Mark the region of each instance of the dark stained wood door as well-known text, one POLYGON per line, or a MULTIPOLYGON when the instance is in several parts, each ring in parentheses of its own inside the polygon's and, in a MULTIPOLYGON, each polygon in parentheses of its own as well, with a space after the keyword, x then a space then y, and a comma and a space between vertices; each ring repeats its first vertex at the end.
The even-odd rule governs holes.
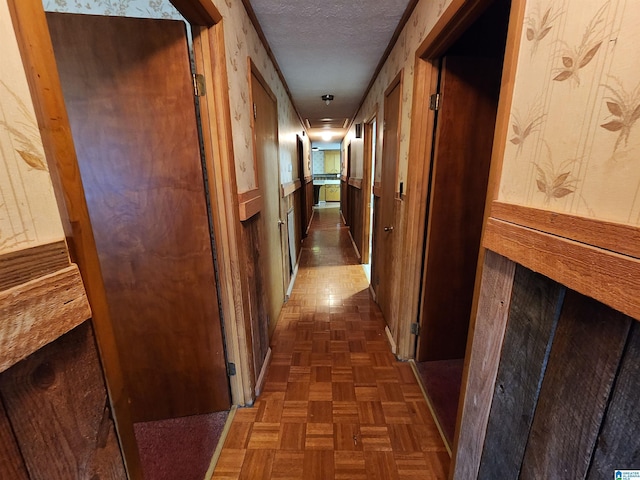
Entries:
POLYGON ((147 421, 229 409, 230 400, 201 162, 185 26, 179 21, 141 19, 64 14, 47 14, 50 29, 101 266, 112 320, 134 421, 147 421))
POLYGON ((383 146, 381 166, 381 194, 379 210, 374 210, 374 215, 379 215, 380 221, 375 222, 377 236, 375 258, 375 281, 379 284, 376 291, 377 301, 380 306, 387 324, 392 334, 396 339, 397 320, 392 313, 394 274, 393 263, 398 254, 394 248, 394 240, 398 234, 395 230, 395 206, 399 139, 401 96, 401 84, 399 76, 385 93, 383 135, 383 146))
POLYGON ((500 83, 501 62, 496 59, 448 56, 444 58, 441 71, 440 106, 438 113, 428 211, 421 314, 421 328, 418 350, 418 361, 464 358, 465 353, 482 225, 500 83))

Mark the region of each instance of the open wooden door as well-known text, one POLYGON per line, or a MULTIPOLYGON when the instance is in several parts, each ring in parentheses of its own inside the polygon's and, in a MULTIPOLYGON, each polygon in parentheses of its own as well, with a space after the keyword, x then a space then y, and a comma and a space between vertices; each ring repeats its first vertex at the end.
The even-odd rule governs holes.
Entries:
POLYGON ((384 115, 383 146, 381 172, 381 196, 379 202, 380 208, 374 209, 375 220, 374 221, 376 238, 374 242, 375 247, 374 280, 377 285, 376 294, 376 299, 382 310, 386 322, 394 338, 397 330, 397 321, 392 312, 394 277, 394 269, 392 263, 397 254, 394 248, 394 241, 398 233, 394 233, 397 171, 399 140, 400 116, 402 83, 400 74, 385 92, 384 115))
POLYGON ((442 60, 440 87, 440 108, 438 112, 427 224, 421 315, 421 327, 418 349, 418 361, 460 359, 464 357, 468 332, 490 164, 502 63, 497 59, 449 55, 442 60))
POLYGON ((109 306, 134 422, 155 420, 229 409, 229 390, 201 160, 185 25, 178 21, 47 13, 47 16, 96 243, 109 306))

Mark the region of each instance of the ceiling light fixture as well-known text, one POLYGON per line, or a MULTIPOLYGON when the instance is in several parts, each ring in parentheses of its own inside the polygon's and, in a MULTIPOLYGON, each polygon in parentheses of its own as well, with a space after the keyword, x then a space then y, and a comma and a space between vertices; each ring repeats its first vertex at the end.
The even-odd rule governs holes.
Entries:
POLYGON ((329 141, 333 138, 333 134, 330 132, 325 132, 323 133, 322 134, 322 138, 323 140, 328 142, 329 141))
POLYGON ((325 94, 321 96, 321 98, 325 103, 328 106, 333 99, 334 99, 334 95, 330 94, 325 94))

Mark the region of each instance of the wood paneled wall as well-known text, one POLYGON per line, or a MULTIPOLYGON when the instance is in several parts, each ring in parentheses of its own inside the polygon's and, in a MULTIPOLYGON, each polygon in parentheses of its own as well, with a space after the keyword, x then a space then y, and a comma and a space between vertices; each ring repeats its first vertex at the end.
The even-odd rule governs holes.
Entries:
MULTIPOLYGON (((475 425, 469 415, 460 426, 459 449, 466 445, 464 438, 474 436, 477 442, 479 463, 474 467, 470 448, 459 452, 454 478, 505 479, 569 478, 582 479, 612 478, 614 469, 636 469, 640 440, 637 434, 640 420, 638 393, 640 389, 640 324, 629 317, 593 299, 580 294, 542 275, 507 261, 515 267, 511 293, 507 301, 496 297, 492 302, 507 308, 506 328, 492 394, 486 398, 467 384, 467 391, 473 391, 478 403, 491 405, 486 425, 475 425)), ((487 308, 479 310, 479 328, 483 328, 480 316, 489 317, 487 308)), ((470 366, 469 383, 476 373, 470 366)), ((472 399, 466 399, 465 408, 470 409, 472 399)), ((508 277, 510 272, 496 273, 508 277)), ((492 386, 490 374, 486 382, 492 386)))
POLYGON ((268 299, 265 287, 264 260, 262 250, 266 244, 263 233, 264 226, 261 211, 242 222, 241 237, 245 260, 244 269, 247 280, 251 329, 254 385, 263 367, 269 347, 269 334, 268 299))
POLYGON ((301 187, 306 189, 306 196, 305 194, 306 204, 305 206, 306 210, 306 219, 305 232, 307 232, 313 217, 314 195, 314 191, 312 177, 307 177, 303 183, 303 187, 301 187))
POLYGON ((361 187, 351 184, 354 182, 349 182, 346 187, 347 203, 347 213, 346 217, 350 232, 360 257, 362 255, 365 239, 363 229, 363 193, 361 187))
POLYGON ((75 329, 39 350, 0 375, 0 394, 6 413, 0 411, 0 434, 3 446, 0 451, 13 456, 0 458, 0 478, 13 479, 20 478, 41 479, 86 478, 127 479, 112 419, 91 323, 86 321, 75 329))
POLYGON ((65 241, 59 241, 0 256, 0 396, 0 479, 32 479, 93 478, 126 479, 127 475, 117 438, 95 340, 89 304, 77 266, 70 262, 65 241))

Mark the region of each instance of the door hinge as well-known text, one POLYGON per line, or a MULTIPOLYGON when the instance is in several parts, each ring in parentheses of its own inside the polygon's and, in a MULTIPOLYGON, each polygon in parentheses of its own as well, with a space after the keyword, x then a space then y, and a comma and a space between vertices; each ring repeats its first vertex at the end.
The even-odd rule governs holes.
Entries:
POLYGON ((236 374, 236 368, 235 363, 233 363, 229 362, 228 364, 227 362, 227 372, 228 376, 235 376, 236 374))
POLYGON ((205 77, 201 74, 193 74, 192 76, 193 80, 194 94, 197 97, 202 97, 206 95, 205 77))
POLYGON ((430 96, 429 105, 429 109, 435 111, 439 110, 440 106, 440 95, 439 93, 435 93, 430 96))
POLYGON ((257 106, 254 102, 253 107, 253 113, 254 119, 257 119, 257 106))
POLYGON ((411 326, 411 334, 418 336, 419 336, 420 332, 420 324, 418 323, 412 323, 411 326))

